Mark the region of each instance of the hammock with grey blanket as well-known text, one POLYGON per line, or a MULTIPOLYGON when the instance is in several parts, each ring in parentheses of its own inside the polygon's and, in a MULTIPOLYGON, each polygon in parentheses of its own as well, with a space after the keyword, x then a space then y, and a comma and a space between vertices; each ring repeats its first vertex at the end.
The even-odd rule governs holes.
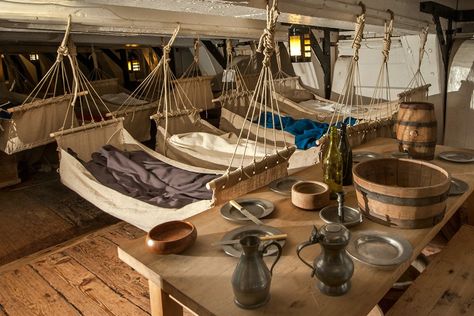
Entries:
POLYGON ((110 145, 105 145, 99 151, 92 154, 92 160, 88 162, 82 162, 86 168, 100 183, 121 193, 157 206, 171 208, 179 208, 191 203, 212 198, 212 192, 206 189, 205 184, 214 179, 217 175, 203 174, 188 171, 172 166, 153 157, 142 151, 122 151, 110 145))

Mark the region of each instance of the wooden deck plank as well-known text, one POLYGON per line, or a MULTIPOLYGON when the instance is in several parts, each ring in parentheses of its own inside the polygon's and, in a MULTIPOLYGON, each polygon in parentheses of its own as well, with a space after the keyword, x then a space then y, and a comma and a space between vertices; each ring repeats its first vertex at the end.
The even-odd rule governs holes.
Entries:
POLYGON ((470 226, 462 226, 459 231, 448 244, 447 248, 438 255, 423 274, 417 278, 400 299, 389 311, 387 315, 394 316, 417 315, 421 316, 426 315, 474 315, 474 272, 471 270, 474 265, 474 227, 470 226))
POLYGON ((54 172, 36 174, 29 180, 19 185, 6 189, 0 189, 0 219, 2 226, 0 233, 0 266, 70 239, 74 237, 118 222, 115 218, 100 210, 61 184, 58 175, 54 172))
POLYGON ((106 284, 81 264, 74 259, 63 252, 60 252, 49 256, 43 260, 38 261, 32 265, 37 272, 55 289, 59 292, 73 305, 83 314, 88 315, 148 315, 149 313, 138 307, 106 284))
POLYGON ((142 230, 128 223, 122 222, 122 224, 118 226, 114 229, 104 230, 102 236, 106 238, 117 245, 121 242, 127 240, 131 240, 139 238, 147 234, 142 230))
POLYGON ((79 228, 86 226, 96 226, 102 223, 107 224, 111 224, 119 221, 108 214, 102 211, 86 200, 81 197, 71 190, 63 185, 58 181, 52 181, 39 186, 35 186, 27 189, 29 197, 34 200, 39 204, 47 206, 60 217, 71 224, 79 228))
POLYGON ((3 307, 4 311, 7 315, 56 315, 60 316, 69 315, 79 315, 81 314, 58 293, 40 276, 29 266, 24 267, 11 271, 0 276, 0 303, 3 307))
POLYGON ((47 247, 69 238, 73 237, 73 226, 59 217, 48 208, 40 205, 28 197, 28 195, 21 191, 17 191, 0 194, 0 215, 2 226, 0 233, 0 239, 2 242, 0 248, 0 265, 1 265, 20 257, 47 247))
MULTIPOLYGON (((72 257, 83 265, 102 280, 106 284, 145 311, 150 312, 148 288, 148 283, 146 279, 137 273, 130 267, 118 259, 116 245, 112 242, 103 236, 98 237, 84 242, 65 250, 65 253, 72 257)), ((117 236, 124 233, 111 233, 117 236)), ((128 239, 130 238, 122 237, 128 239)))

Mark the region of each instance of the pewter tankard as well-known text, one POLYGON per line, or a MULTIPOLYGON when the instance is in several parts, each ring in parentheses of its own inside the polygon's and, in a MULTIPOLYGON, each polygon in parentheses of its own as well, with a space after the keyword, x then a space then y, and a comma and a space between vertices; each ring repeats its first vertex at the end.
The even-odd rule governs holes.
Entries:
POLYGON ((278 242, 274 241, 267 244, 260 250, 260 238, 256 236, 245 236, 240 241, 243 251, 232 277, 232 285, 235 298, 234 301, 239 307, 247 309, 257 308, 266 304, 270 298, 270 288, 273 268, 278 261, 281 255, 282 247, 278 242), (276 246, 278 250, 277 256, 269 270, 263 259, 263 253, 271 246, 276 246))
POLYGON ((334 223, 322 226, 319 231, 314 227, 309 241, 300 244, 297 249, 297 254, 301 261, 311 268, 312 272, 312 278, 315 274, 319 280, 317 285, 321 292, 327 295, 336 296, 342 295, 349 291, 350 287, 350 280, 354 270, 354 266, 352 260, 347 254, 345 250, 350 238, 350 231, 341 224, 334 223), (321 254, 315 258, 313 266, 300 256, 301 249, 317 243, 321 244, 321 254))

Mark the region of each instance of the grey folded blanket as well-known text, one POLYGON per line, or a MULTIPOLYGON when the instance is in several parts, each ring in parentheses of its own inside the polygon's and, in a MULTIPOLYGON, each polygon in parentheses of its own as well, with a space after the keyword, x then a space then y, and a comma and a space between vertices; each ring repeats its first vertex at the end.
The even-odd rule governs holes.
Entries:
POLYGON ((196 173, 177 168, 159 160, 142 151, 122 151, 110 145, 105 145, 99 151, 92 154, 92 160, 88 162, 83 162, 84 166, 102 184, 124 194, 151 204, 168 208, 179 208, 196 201, 212 198, 212 193, 205 188, 206 183, 217 177, 216 175, 196 173))

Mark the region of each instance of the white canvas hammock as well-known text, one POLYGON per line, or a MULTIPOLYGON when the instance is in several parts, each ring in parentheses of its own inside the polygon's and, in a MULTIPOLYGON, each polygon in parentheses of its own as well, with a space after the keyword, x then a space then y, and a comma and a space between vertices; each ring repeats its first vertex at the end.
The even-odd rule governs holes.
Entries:
MULTIPOLYGON (((262 127, 255 121, 259 116, 246 119, 247 113, 252 100, 253 91, 248 90, 246 81, 233 59, 232 46, 231 40, 226 40, 227 58, 227 64, 225 72, 232 75, 228 77, 233 79, 224 82, 223 89, 221 95, 212 102, 220 103, 221 111, 219 125, 219 129, 227 133, 232 133, 238 135, 242 129, 244 134, 249 133, 251 139, 256 139, 259 144, 277 145, 279 147, 285 147, 286 143, 291 144, 295 144, 295 136, 290 133, 284 131, 280 131, 275 135, 271 134, 257 133, 262 127)), ((290 157, 288 171, 291 174, 296 172, 306 167, 312 166, 318 162, 318 156, 319 148, 315 147, 305 150, 296 150, 294 154, 290 157)), ((276 114, 268 106, 266 106, 267 111, 276 114)), ((249 61, 249 65, 254 62, 249 61)), ((275 84, 279 80, 274 80, 275 84)))
POLYGON ((103 107, 108 108, 105 104, 98 104, 101 100, 97 92, 80 70, 77 64, 76 58, 73 53, 70 58, 74 77, 74 93, 71 101, 68 105, 72 110, 65 116, 63 126, 60 131, 51 134, 56 140, 59 148, 60 158, 60 170, 61 181, 68 187, 104 211, 147 231, 156 225, 166 221, 186 218, 208 209, 211 205, 212 200, 204 200, 193 203, 181 208, 168 208, 155 206, 128 196, 99 183, 95 178, 83 165, 78 159, 85 161, 90 160, 91 154, 108 144, 125 151, 140 150, 145 152, 151 156, 175 167, 190 171, 207 174, 220 174, 220 171, 212 170, 190 166, 168 158, 147 148, 134 139, 123 126, 124 117, 115 118, 111 114, 111 119, 105 120, 105 115, 100 117, 100 121, 84 122, 79 126, 73 123, 69 125, 71 113, 84 113, 103 107))
MULTIPOLYGON (((225 151, 235 147, 235 141, 243 126, 246 131, 251 129, 251 138, 253 139, 257 131, 263 128, 255 123, 245 124, 245 116, 249 106, 252 92, 248 92, 239 70, 232 61, 232 48, 228 44, 228 66, 226 71, 233 74, 230 80, 224 81, 224 89, 221 98, 225 96, 232 85, 238 91, 246 91, 243 95, 247 96, 238 108, 242 116, 236 115, 224 109, 224 114, 234 115, 235 119, 227 130, 218 129, 199 117, 199 109, 195 108, 180 85, 180 81, 172 81, 172 73, 160 75, 171 78, 166 81, 171 83, 166 93, 162 91, 160 95, 169 95, 168 99, 164 98, 158 102, 168 105, 160 107, 168 114, 158 113, 152 116, 157 125, 156 151, 169 158, 195 166, 225 171, 229 165, 230 158, 225 151), (184 108, 177 108, 175 100, 183 100, 182 104, 184 108), (203 141, 210 145, 205 150, 199 146, 203 141), (218 137, 222 138, 219 142, 215 141, 218 137), (186 134, 186 140, 181 136, 186 134)), ((314 148, 306 152, 298 151, 291 157, 289 164, 289 172, 293 173, 300 169, 314 164, 317 157, 314 148)), ((264 147, 264 143, 273 145, 273 136, 261 134, 256 138, 258 142, 241 140, 240 146, 253 146, 257 151, 264 147)), ((277 145, 282 148, 285 144, 282 134, 286 135, 289 142, 294 142, 294 136, 288 133, 284 132, 276 134, 277 145)), ((235 169, 241 165, 237 162, 243 157, 237 153, 231 168, 235 169)), ((245 157, 244 165, 250 164, 253 160, 245 157)), ((232 98, 236 95, 229 94, 232 98)))
POLYGON ((49 134, 60 129, 72 98, 71 91, 65 66, 64 57, 69 56, 68 48, 67 44, 70 30, 70 20, 68 20, 66 31, 60 47, 58 48, 56 61, 37 85, 20 106, 13 107, 7 110, 11 115, 11 119, 0 119, 0 150, 8 154, 11 154, 43 145, 53 142, 49 134))
POLYGON ((211 83, 214 77, 210 76, 202 76, 199 66, 199 52, 200 42, 197 38, 194 43, 194 58, 192 63, 178 80, 178 82, 184 92, 187 96, 193 106, 197 109, 206 111, 215 107, 212 101, 213 97, 212 87, 211 83))
POLYGON ((181 208, 166 208, 153 205, 125 195, 99 183, 89 171, 74 157, 67 152, 70 147, 80 158, 86 161, 90 159, 92 153, 98 150, 106 144, 110 144, 122 150, 142 150, 151 156, 176 167, 187 170, 202 173, 217 173, 219 172, 189 166, 163 156, 147 148, 133 138, 122 125, 122 118, 105 121, 100 124, 78 131, 70 131, 56 136, 60 152, 60 166, 59 170, 62 183, 102 210, 114 216, 146 231, 161 223, 172 220, 181 220, 192 216, 210 208, 212 204, 212 200, 204 200, 189 204, 181 208))
MULTIPOLYGON (((239 130, 234 134, 229 134, 218 129, 199 117, 201 109, 195 107, 185 90, 181 85, 182 80, 175 80, 168 64, 169 60, 168 55, 169 49, 164 48, 162 73, 155 74, 164 80, 159 93, 160 98, 157 102, 159 111, 151 117, 155 120, 157 130, 155 151, 174 160, 195 166, 225 171, 229 165, 230 157, 226 151, 232 150, 236 147, 251 146, 257 151, 264 147, 263 143, 242 140, 237 144, 239 130), (201 147, 205 143, 206 147, 201 147)), ((252 159, 245 157, 243 164, 246 165, 253 163, 252 159)), ((235 169, 241 165, 236 162, 240 159, 235 159, 231 168, 235 169)), ((237 158, 243 158, 242 154, 236 153, 237 158)), ((172 41, 166 46, 171 47, 172 41)))

